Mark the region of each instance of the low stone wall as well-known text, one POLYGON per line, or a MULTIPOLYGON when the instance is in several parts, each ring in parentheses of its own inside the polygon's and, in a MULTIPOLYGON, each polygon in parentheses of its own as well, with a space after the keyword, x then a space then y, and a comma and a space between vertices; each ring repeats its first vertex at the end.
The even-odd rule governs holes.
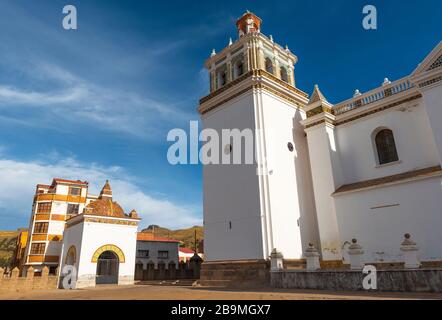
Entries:
POLYGON ((0 267, 0 291, 15 291, 17 292, 22 291, 39 290, 56 289, 58 276, 49 275, 49 269, 46 267, 42 269, 41 276, 34 276, 34 271, 32 268, 28 269, 26 277, 19 277, 19 273, 20 273, 18 268, 13 269, 10 274, 4 274, 4 270, 0 267))
POLYGON ((214 287, 245 288, 249 288, 267 286, 270 284, 270 261, 262 260, 245 260, 241 261, 223 261, 205 262, 202 264, 201 275, 199 284, 203 286, 214 287))
MULTIPOLYGON (((363 280, 367 275, 362 273, 362 271, 342 270, 324 270, 316 271, 294 270, 283 270, 279 271, 271 272, 271 286, 275 288, 294 289, 310 289, 340 291, 363 291, 363 280)), ((394 292, 442 292, 442 268, 435 268, 433 269, 399 270, 395 269, 391 270, 377 270, 377 291, 394 292)))
POLYGON ((179 263, 178 266, 172 263, 167 266, 167 269, 165 264, 158 264, 157 268, 155 268, 154 264, 148 264, 144 270, 142 264, 137 264, 135 271, 135 280, 139 281, 158 280, 169 280, 192 279, 199 279, 200 276, 201 262, 198 261, 193 263, 179 263))

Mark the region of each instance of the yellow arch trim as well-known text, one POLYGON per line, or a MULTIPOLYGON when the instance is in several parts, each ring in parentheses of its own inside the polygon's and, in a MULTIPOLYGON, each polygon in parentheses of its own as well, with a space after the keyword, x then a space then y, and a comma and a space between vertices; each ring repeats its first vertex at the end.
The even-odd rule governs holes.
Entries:
POLYGON ((121 263, 125 263, 125 256, 123 252, 120 248, 116 246, 111 244, 107 244, 98 248, 93 255, 91 262, 93 263, 97 263, 99 257, 103 252, 107 251, 111 251, 115 253, 118 256, 120 264, 121 263))

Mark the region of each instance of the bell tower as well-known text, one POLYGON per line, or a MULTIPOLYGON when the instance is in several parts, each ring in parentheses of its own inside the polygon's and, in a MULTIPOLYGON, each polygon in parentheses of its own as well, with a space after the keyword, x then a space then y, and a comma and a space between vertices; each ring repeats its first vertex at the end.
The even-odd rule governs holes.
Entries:
MULTIPOLYGON (((309 102, 308 95, 296 87, 294 66, 299 60, 288 48, 275 42, 272 36, 267 37, 261 31, 262 19, 250 12, 245 12, 237 21, 238 39, 231 41, 218 54, 214 48, 205 64, 210 76, 210 94, 200 99, 199 111, 204 129, 213 129, 221 138, 223 130, 252 130, 254 134, 253 147, 255 159, 254 164, 206 164, 203 170, 205 249, 206 261, 266 260, 274 248, 283 253, 285 259, 301 259, 309 243, 316 243, 315 210, 307 144, 303 126, 299 122, 306 118, 304 107, 309 102)), ((245 139, 220 142, 219 153, 222 157, 227 153, 246 152, 245 139)))

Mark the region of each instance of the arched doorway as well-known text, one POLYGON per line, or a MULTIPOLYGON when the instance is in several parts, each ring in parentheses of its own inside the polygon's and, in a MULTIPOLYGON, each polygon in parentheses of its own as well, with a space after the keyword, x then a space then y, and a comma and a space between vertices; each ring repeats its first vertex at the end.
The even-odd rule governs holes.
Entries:
POLYGON ((118 284, 119 264, 119 259, 117 255, 112 251, 105 251, 101 253, 97 260, 96 284, 118 284))
POLYGON ((67 265, 75 266, 76 262, 76 250, 75 246, 71 246, 68 251, 66 256, 65 263, 67 265))

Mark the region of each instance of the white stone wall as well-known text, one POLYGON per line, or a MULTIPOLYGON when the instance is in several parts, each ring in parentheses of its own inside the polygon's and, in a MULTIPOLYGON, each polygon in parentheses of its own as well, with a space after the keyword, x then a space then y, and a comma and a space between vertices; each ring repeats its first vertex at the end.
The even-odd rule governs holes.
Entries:
POLYGON ((178 254, 179 242, 171 242, 149 241, 139 241, 138 239, 136 250, 137 250, 136 261, 138 263, 142 263, 145 270, 148 263, 153 262, 156 269, 160 261, 165 263, 167 270, 169 263, 175 263, 176 268, 178 268, 179 260, 179 252, 178 254), (145 258, 138 256, 138 250, 149 250, 149 257, 145 258), (169 255, 168 259, 158 258, 158 251, 168 251, 169 255))
MULTIPOLYGON (((287 259, 300 259, 307 244, 316 239, 315 213, 306 139, 299 121, 305 116, 296 108, 272 95, 258 91, 249 92, 232 100, 203 116, 203 128, 212 128, 219 132, 223 129, 260 129, 261 139, 255 141, 259 155, 268 157, 268 175, 257 175, 257 165, 204 165, 204 209, 205 249, 207 261, 257 259, 267 259, 272 249, 276 248, 282 252, 287 259), (296 147, 293 153, 288 150, 289 141, 296 147)), ((225 145, 222 145, 219 152, 223 153, 225 145)))
POLYGON ((420 99, 390 109, 386 111, 377 113, 336 127, 337 147, 343 173, 343 185, 361 181, 383 177, 423 168, 435 166, 440 164, 437 149, 432 138, 433 135, 423 103, 420 99), (378 128, 387 128, 393 131, 400 163, 378 167, 376 160, 376 151, 371 134, 378 128))
MULTIPOLYGON (((203 205, 204 215, 205 249, 207 261, 250 259, 264 259, 263 241, 259 195, 259 183, 255 165, 204 165, 203 170, 204 201, 203 205)), ((254 106, 253 96, 250 92, 228 102, 223 106, 203 116, 202 121, 203 128, 212 128, 221 133, 221 129, 255 129, 254 106)), ((220 156, 224 151, 224 145, 220 146, 220 156)))
POLYGON ((442 208, 441 204, 442 194, 442 177, 428 179, 369 190, 334 196, 342 243, 351 241, 355 237, 365 252, 365 262, 398 261, 403 261, 400 247, 406 233, 411 233, 413 240, 419 245, 421 258, 426 261, 433 260, 442 260, 442 234, 440 230, 442 223, 442 208), (392 206, 382 208, 382 206, 392 206))
POLYGON ((272 94, 262 91, 259 95, 258 105, 262 108, 266 150, 269 162, 268 167, 269 175, 263 177, 268 184, 268 194, 269 212, 271 223, 272 244, 270 250, 276 248, 283 254, 286 259, 301 259, 303 255, 303 249, 307 247, 309 242, 316 242, 317 238, 315 223, 315 209, 307 143, 307 139, 300 121, 305 118, 305 114, 299 109, 272 94), (288 148, 288 142, 293 143, 294 151, 290 152, 288 148))
POLYGON ((425 107, 433 134, 427 138, 433 140, 435 144, 436 144, 439 162, 442 166, 442 85, 439 81, 439 85, 426 88, 422 91, 423 95, 424 103, 425 107))
POLYGON ((95 280, 97 264, 92 262, 92 258, 96 250, 105 245, 115 245, 123 251, 125 258, 125 262, 119 264, 119 284, 131 284, 134 282, 136 246, 136 239, 137 227, 124 225, 104 223, 83 222, 67 229, 66 228, 63 244, 63 264, 66 257, 67 251, 71 245, 76 245, 77 249, 77 288, 95 286, 95 280))
POLYGON ((442 191, 440 178, 424 179, 416 182, 397 184, 389 187, 377 186, 367 190, 331 196, 342 185, 375 179, 440 165, 439 137, 442 130, 440 123, 442 94, 441 85, 422 92, 423 98, 404 103, 390 109, 372 114, 336 127, 323 124, 307 129, 319 231, 321 240, 322 258, 326 260, 338 259, 339 255, 332 256, 328 254, 328 249, 342 250, 355 237, 366 251, 365 259, 372 262, 401 261, 400 243, 405 233, 411 233, 422 249, 422 258, 426 260, 442 260, 442 252, 438 245, 440 241, 437 230, 442 226, 441 203, 442 191), (378 165, 373 132, 380 128, 392 129, 400 161, 382 166, 378 165), (328 239, 334 239, 333 245, 328 239))
POLYGON ((336 146, 336 141, 334 129, 325 124, 320 124, 310 129, 306 130, 308 140, 311 170, 312 174, 316 213, 316 218, 319 241, 316 243, 322 254, 322 259, 327 260, 341 260, 341 243, 336 215, 336 211, 333 200, 330 196, 342 182, 342 174, 336 146))

